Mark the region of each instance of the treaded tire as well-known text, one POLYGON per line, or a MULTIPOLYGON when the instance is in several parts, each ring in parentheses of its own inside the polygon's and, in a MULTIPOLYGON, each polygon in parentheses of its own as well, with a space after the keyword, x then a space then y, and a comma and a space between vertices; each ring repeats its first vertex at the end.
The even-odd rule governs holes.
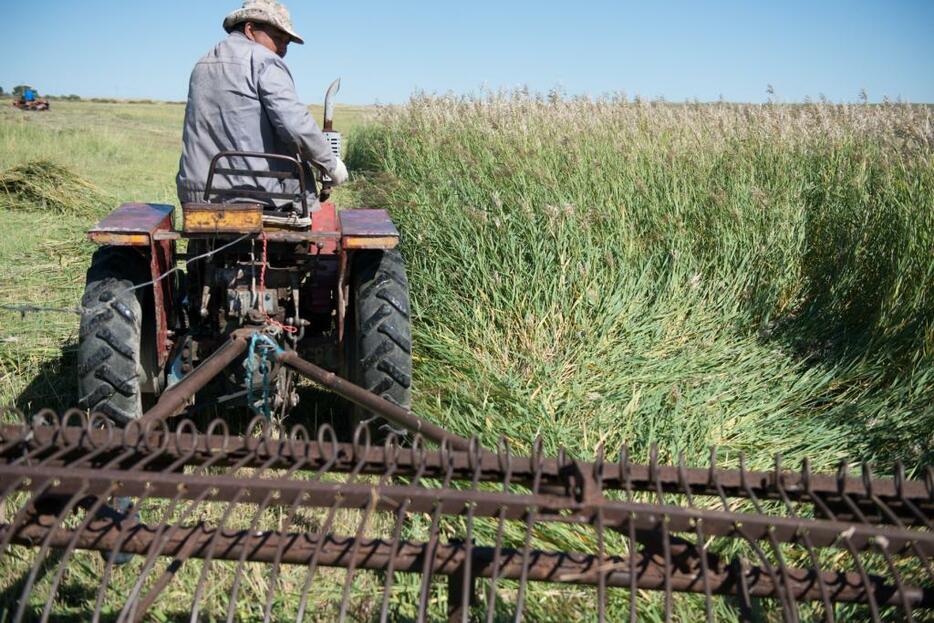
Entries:
POLYGON ((143 328, 142 303, 146 296, 145 288, 127 293, 128 289, 148 280, 149 268, 141 254, 134 249, 126 247, 102 247, 95 252, 87 274, 85 291, 82 300, 83 313, 80 325, 78 353, 78 383, 80 406, 92 413, 103 413, 120 426, 143 415, 140 383, 143 373, 141 365, 141 347, 143 328))
MULTIPOLYGON (((354 258, 351 280, 352 292, 352 334, 348 336, 350 346, 350 380, 359 385, 406 409, 411 408, 412 358, 409 295, 404 261, 400 252, 395 249, 384 251, 358 251, 354 258)), ((354 408, 354 425, 374 416, 363 409, 354 408)), ((386 422, 379 419, 373 429, 376 433, 386 422)))

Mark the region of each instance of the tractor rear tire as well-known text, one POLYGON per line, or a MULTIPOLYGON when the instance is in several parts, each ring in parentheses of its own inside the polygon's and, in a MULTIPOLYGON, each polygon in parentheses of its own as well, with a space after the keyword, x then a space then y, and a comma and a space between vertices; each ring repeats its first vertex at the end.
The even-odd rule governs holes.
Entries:
MULTIPOLYGON (((412 363, 411 328, 408 286, 404 261, 398 249, 382 251, 358 251, 353 260, 350 330, 348 337, 350 380, 360 386, 407 410, 411 408, 412 363)), ((373 414, 356 406, 353 413, 354 426, 373 417, 373 414)), ((377 420, 371 428, 375 437, 381 437, 388 423, 384 420, 377 420)))
POLYGON ((143 414, 141 381, 144 377, 142 345, 144 337, 143 308, 149 297, 146 287, 127 292, 133 287, 149 280, 149 266, 143 255, 132 247, 102 247, 95 252, 87 274, 85 291, 82 300, 83 313, 80 325, 78 352, 78 387, 81 407, 91 412, 105 414, 121 427, 143 414))

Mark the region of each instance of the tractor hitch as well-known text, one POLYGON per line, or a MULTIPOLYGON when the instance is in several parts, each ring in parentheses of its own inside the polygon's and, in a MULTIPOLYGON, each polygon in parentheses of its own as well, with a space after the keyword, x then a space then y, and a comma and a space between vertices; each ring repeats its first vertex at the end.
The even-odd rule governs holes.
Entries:
POLYGON ((140 420, 143 425, 164 421, 177 416, 185 409, 191 399, 246 351, 251 341, 256 337, 273 348, 275 360, 324 388, 383 419, 438 444, 446 443, 453 449, 466 450, 470 444, 467 439, 453 434, 393 403, 339 376, 301 358, 293 351, 284 350, 267 335, 256 329, 245 328, 235 331, 228 340, 211 355, 178 382, 163 393, 156 405, 147 411, 140 420))

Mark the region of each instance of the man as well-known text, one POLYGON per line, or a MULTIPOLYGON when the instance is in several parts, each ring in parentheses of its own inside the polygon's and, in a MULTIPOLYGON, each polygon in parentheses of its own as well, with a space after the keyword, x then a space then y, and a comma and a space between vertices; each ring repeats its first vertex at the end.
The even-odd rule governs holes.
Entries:
MULTIPOLYGON (((299 156, 327 174, 335 186, 345 182, 348 176, 344 163, 333 154, 327 141, 306 107, 298 99, 291 74, 283 61, 290 43, 304 44, 303 39, 295 32, 288 10, 276 0, 246 0, 241 8, 228 15, 222 25, 230 35, 198 62, 191 75, 183 135, 183 146, 177 179, 178 198, 183 203, 202 201, 211 159, 219 152, 233 150, 299 156)), ((298 181, 263 177, 215 176, 212 186, 219 188, 243 188, 298 194, 298 181)), ((220 166, 261 171, 289 171, 289 165, 254 158, 222 162, 220 166)), ((309 208, 314 211, 319 207, 315 196, 309 195, 309 208)), ((291 208, 290 202, 275 201, 277 209, 291 208)))

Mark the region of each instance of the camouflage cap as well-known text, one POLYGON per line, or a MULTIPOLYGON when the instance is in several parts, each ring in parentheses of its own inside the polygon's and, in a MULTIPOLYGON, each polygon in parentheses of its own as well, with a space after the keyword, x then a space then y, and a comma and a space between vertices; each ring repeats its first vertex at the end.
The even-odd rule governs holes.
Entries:
POLYGON ((275 0, 246 0, 241 8, 234 11, 226 17, 223 23, 224 29, 229 33, 238 24, 248 21, 270 24, 288 34, 296 44, 303 44, 304 40, 295 32, 289 12, 285 6, 275 0))

